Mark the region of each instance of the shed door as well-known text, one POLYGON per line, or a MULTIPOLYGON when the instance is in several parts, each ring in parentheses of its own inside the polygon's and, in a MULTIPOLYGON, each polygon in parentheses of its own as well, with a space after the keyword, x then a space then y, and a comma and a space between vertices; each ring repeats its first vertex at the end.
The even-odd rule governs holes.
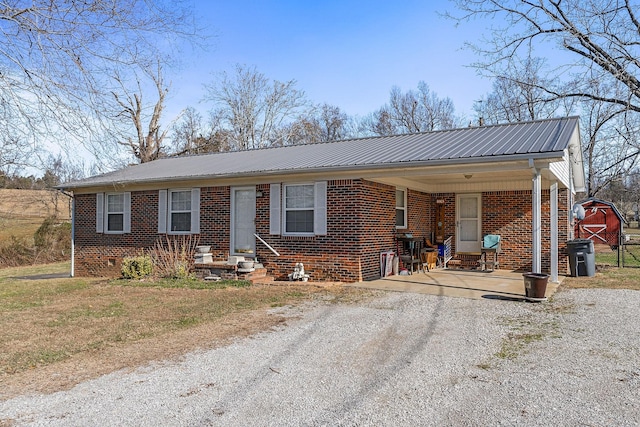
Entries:
POLYGON ((482 240, 481 231, 481 194, 461 194, 457 196, 456 207, 456 224, 457 228, 456 239, 456 252, 465 252, 480 253, 482 240))

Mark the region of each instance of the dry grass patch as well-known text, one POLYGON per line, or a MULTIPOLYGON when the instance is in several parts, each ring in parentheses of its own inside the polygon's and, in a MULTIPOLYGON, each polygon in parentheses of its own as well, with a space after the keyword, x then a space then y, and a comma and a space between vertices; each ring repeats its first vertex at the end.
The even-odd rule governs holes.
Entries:
POLYGON ((71 219, 69 198, 60 192, 55 190, 4 189, 0 189, 0 217, 9 217, 13 218, 18 217, 45 218, 53 216, 62 219, 67 220, 71 219))
POLYGON ((596 273, 595 277, 568 277, 563 280, 561 288, 597 288, 620 289, 625 289, 640 290, 640 268, 626 268, 606 267, 596 273))
POLYGON ((25 217, 27 218, 3 217, 0 213, 0 242, 5 242, 13 237, 20 239, 33 239, 34 234, 42 224, 43 219, 34 217, 33 218, 25 217))
MULTIPOLYGON (((210 348, 226 343, 235 338, 266 330, 285 321, 283 317, 270 312, 271 307, 300 304, 310 300, 326 302, 353 302, 368 297, 370 292, 338 286, 323 287, 298 284, 274 286, 221 287, 218 283, 214 289, 194 289, 180 282, 163 283, 118 281, 102 279, 60 278, 33 280, 18 277, 41 275, 45 272, 64 272, 69 267, 62 263, 43 268, 0 269, 0 399, 28 392, 48 392, 67 388, 87 379, 119 369, 138 366, 150 361, 170 359, 199 348, 210 348)), ((201 282, 194 282, 195 287, 202 287, 201 282)))

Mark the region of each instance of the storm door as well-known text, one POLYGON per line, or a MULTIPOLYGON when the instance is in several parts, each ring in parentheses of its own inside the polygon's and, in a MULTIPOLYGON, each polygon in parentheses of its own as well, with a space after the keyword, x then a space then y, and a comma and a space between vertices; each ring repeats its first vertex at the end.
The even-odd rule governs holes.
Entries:
POLYGON ((463 252, 480 253, 482 240, 481 231, 481 194, 458 194, 456 202, 456 253, 463 252))
POLYGON ((234 255, 241 255, 253 257, 255 253, 255 238, 256 196, 255 187, 231 188, 231 253, 234 255))

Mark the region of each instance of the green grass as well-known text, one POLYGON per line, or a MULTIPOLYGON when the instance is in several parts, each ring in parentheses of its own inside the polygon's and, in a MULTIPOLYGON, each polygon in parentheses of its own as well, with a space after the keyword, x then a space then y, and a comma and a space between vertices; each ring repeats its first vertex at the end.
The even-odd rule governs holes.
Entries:
POLYGON ((640 243, 635 245, 624 245, 622 253, 622 265, 626 267, 640 267, 640 243))
POLYGON ((534 333, 512 333, 508 334, 507 338, 503 340, 500 350, 496 354, 497 357, 503 359, 508 359, 512 360, 516 358, 520 355, 527 345, 533 342, 543 340, 546 334, 542 332, 538 332, 534 333))

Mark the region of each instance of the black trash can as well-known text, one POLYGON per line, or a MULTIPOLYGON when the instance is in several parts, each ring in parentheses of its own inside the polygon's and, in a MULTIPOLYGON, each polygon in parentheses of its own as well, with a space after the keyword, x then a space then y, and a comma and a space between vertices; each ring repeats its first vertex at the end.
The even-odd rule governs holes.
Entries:
POLYGON ((539 302, 542 301, 546 301, 545 295, 548 282, 549 275, 545 274, 529 272, 523 274, 525 289, 525 299, 529 301, 539 302))
POLYGON ((589 239, 576 239, 567 241, 567 248, 569 260, 570 272, 572 277, 585 276, 590 277, 595 276, 595 253, 593 241, 589 239))

